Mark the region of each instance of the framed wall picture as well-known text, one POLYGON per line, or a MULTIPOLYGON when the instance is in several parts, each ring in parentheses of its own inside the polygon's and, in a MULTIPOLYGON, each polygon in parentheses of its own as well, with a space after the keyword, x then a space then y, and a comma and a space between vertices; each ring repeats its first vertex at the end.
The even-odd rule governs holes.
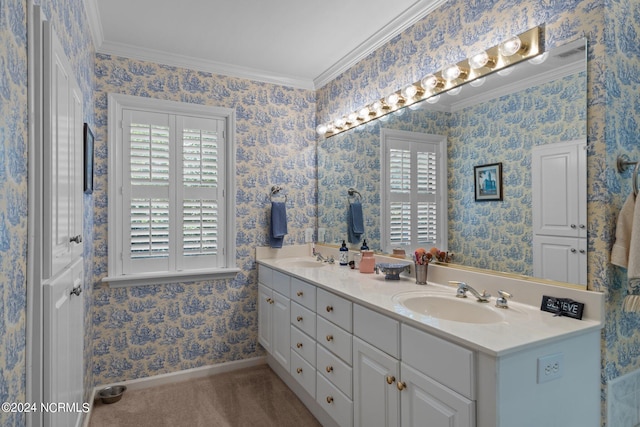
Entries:
POLYGON ((499 201, 503 200, 502 185, 502 163, 494 163, 492 164, 480 165, 474 167, 474 175, 475 201, 499 201))
POLYGON ((94 159, 94 136, 88 124, 84 122, 84 194, 91 194, 93 190, 93 181, 94 159))

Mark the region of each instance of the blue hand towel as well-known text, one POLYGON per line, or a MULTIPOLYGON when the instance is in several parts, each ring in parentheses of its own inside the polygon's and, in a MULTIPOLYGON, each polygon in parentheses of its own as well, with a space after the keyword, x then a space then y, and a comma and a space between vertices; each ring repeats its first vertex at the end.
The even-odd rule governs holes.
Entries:
POLYGON ((272 202, 271 211, 271 225, 269 234, 270 246, 273 248, 282 248, 284 237, 287 233, 286 206, 284 202, 272 202))
POLYGON ((359 243, 361 237, 364 232, 364 226, 362 206, 359 201, 355 201, 350 203, 347 217, 348 226, 347 224, 348 232, 348 241, 351 243, 359 243))

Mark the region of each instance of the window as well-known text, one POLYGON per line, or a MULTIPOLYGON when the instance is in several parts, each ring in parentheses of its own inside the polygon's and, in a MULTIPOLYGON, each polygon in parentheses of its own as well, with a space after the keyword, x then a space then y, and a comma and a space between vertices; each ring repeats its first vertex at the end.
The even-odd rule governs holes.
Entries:
POLYGON ((426 247, 427 251, 432 246, 446 249, 447 224, 446 161, 446 138, 442 136, 395 130, 381 129, 382 170, 381 207, 382 219, 381 223, 382 245, 384 251, 391 252, 393 248, 404 248, 409 254, 419 247, 426 247))
POLYGON ((233 277, 238 270, 235 266, 234 179, 234 162, 235 152, 232 132, 234 120, 233 110, 120 95, 109 95, 109 142, 109 277, 105 280, 117 285, 160 283, 209 278, 233 277))

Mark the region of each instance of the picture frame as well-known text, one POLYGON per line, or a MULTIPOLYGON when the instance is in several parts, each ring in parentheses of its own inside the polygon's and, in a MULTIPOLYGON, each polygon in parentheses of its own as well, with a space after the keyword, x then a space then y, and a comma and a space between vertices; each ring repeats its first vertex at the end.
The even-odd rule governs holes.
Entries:
POLYGON ((474 167, 474 179, 475 201, 503 201, 502 168, 502 163, 493 163, 491 164, 479 165, 474 167))
POLYGON ((92 194, 93 190, 94 155, 94 135, 89 126, 88 123, 84 123, 84 133, 83 131, 84 139, 84 194, 92 194))

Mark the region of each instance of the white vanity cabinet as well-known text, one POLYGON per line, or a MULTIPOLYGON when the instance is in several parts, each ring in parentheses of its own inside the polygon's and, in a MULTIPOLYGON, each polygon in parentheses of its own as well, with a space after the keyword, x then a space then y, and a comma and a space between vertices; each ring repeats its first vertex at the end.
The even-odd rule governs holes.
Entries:
POLYGON ((290 277, 280 272, 260 265, 258 293, 259 297, 258 304, 259 315, 258 319, 259 339, 260 344, 284 367, 289 371, 290 365, 290 302, 289 297, 290 277))

